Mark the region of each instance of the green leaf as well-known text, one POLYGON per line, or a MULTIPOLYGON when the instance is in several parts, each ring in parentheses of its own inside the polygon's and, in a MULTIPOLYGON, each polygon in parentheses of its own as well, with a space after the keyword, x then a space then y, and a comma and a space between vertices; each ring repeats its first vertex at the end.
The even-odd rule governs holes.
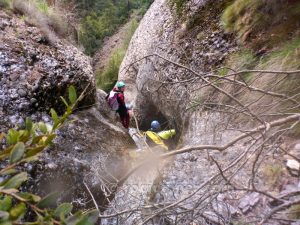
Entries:
POLYGON ((0 159, 6 158, 10 153, 14 146, 11 146, 5 149, 6 150, 1 151, 0 155, 0 159))
POLYGON ((31 144, 34 145, 32 144, 36 144, 45 136, 43 135, 38 135, 40 136, 35 136, 32 141, 31 144))
POLYGON ((74 225, 76 224, 81 220, 82 216, 83 216, 81 211, 76 212, 74 215, 68 217, 64 222, 67 224, 65 225, 74 225))
POLYGON ((3 221, 5 222, 0 222, 0 225, 13 225, 11 221, 3 221))
POLYGON ((45 208, 51 208, 55 207, 56 203, 57 200, 60 194, 58 192, 54 192, 52 193, 51 193, 41 200, 37 205, 37 207, 44 209, 45 208))
POLYGON ((10 164, 16 163, 17 162, 21 159, 22 159, 23 156, 25 151, 25 146, 23 142, 18 142, 14 147, 11 152, 10 157, 10 164))
POLYGON ((15 169, 9 169, 5 171, 1 173, 0 174, 3 175, 9 175, 19 172, 15 169))
POLYGON ((4 133, 0 133, 0 141, 2 141, 2 140, 5 136, 5 134, 4 133))
POLYGON ((12 208, 9 212, 10 214, 10 218, 13 220, 18 220, 25 214, 26 210, 26 205, 24 203, 20 203, 18 204, 12 208))
POLYGON ((76 102, 77 98, 76 90, 74 86, 72 85, 68 88, 69 96, 69 100, 72 105, 76 102))
POLYGON ((26 118, 25 124, 26 130, 30 132, 32 130, 33 126, 33 125, 32 121, 28 118, 26 118))
POLYGON ((59 118, 56 112, 52 107, 50 111, 53 122, 55 122, 55 123, 59 121, 59 118))
POLYGON ((40 201, 41 199, 40 197, 31 193, 25 192, 21 192, 16 194, 27 201, 31 202, 35 202, 36 203, 40 201))
POLYGON ((48 136, 44 143, 46 144, 44 145, 48 145, 55 139, 56 135, 57 134, 52 134, 48 136))
POLYGON ((84 216, 80 221, 75 224, 77 225, 94 225, 97 221, 99 217, 99 213, 98 210, 94 210, 90 211, 84 215, 84 216))
POLYGON ((10 196, 5 195, 3 198, 3 199, 0 200, 0 211, 8 211, 12 206, 12 197, 10 196))
POLYGON ((34 155, 35 156, 31 156, 23 159, 22 161, 25 162, 29 163, 30 162, 37 161, 38 160, 38 156, 34 155))
POLYGON ((64 203, 60 205, 59 205, 54 212, 54 216, 58 218, 63 218, 71 212, 73 207, 72 204, 68 203, 64 203))
POLYGON ((46 124, 44 122, 40 122, 39 121, 38 126, 40 130, 43 134, 46 134, 48 130, 46 124))
POLYGON ((9 133, 6 135, 6 140, 9 145, 12 145, 17 143, 19 135, 19 132, 15 131, 17 130, 11 129, 7 132, 9 133))
POLYGON ((67 115, 73 114, 72 113, 72 107, 70 106, 68 106, 66 110, 67 115))
POLYGON ((67 102, 64 98, 65 97, 60 96, 61 99, 66 106, 67 108, 69 106, 67 102))
POLYGON ((20 135, 18 140, 20 141, 18 142, 24 142, 25 143, 29 140, 30 136, 30 132, 26 130, 22 130, 21 132, 20 130, 20 135))
POLYGON ((17 188, 19 188, 22 183, 27 180, 28 176, 27 178, 27 173, 25 172, 21 172, 23 173, 20 173, 16 175, 11 178, 6 182, 5 181, 4 188, 4 189, 17 188))
POLYGON ((42 151, 43 151, 46 146, 44 145, 40 145, 42 146, 38 146, 34 148, 28 148, 26 153, 26 157, 29 157, 34 156, 41 152, 42 151))

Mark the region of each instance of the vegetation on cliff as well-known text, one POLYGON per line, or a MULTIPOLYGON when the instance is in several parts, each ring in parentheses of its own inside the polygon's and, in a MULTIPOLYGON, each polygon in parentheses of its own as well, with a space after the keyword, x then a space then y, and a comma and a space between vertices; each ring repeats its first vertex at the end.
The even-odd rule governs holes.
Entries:
POLYGON ((32 193, 24 191, 23 185, 29 178, 28 173, 24 169, 24 164, 30 164, 37 160, 37 156, 52 143, 56 136, 57 130, 62 127, 75 107, 78 101, 82 100, 84 91, 78 99, 74 86, 69 86, 69 104, 62 96, 61 98, 66 107, 66 111, 61 117, 57 115, 55 110, 51 108, 52 124, 43 122, 33 123, 30 119, 26 119, 24 127, 17 129, 10 129, 7 134, 3 133, 0 134, 0 141, 5 143, 4 147, 0 152, 0 204, 0 224, 7 225, 18 224, 26 222, 31 222, 25 224, 62 224, 71 225, 88 224, 93 225, 98 219, 98 210, 93 210, 85 212, 78 212, 71 214, 73 207, 71 203, 64 203, 57 206, 57 199, 60 193, 52 193, 48 195, 43 199, 32 193))
POLYGON ((97 49, 101 46, 105 37, 112 35, 120 25, 127 21, 133 11, 137 11, 140 16, 144 14, 146 10, 152 2, 152 0, 120 0, 116 1, 108 0, 93 0, 85 1, 77 0, 77 6, 80 11, 83 18, 80 28, 80 40, 85 48, 85 52, 90 55, 93 55, 97 49))
POLYGON ((97 86, 107 92, 111 90, 118 79, 119 68, 124 57, 130 41, 132 36, 138 25, 138 23, 136 19, 132 19, 132 20, 124 38, 125 39, 122 46, 113 51, 110 58, 109 57, 108 65, 105 66, 103 70, 96 71, 96 81, 97 86))

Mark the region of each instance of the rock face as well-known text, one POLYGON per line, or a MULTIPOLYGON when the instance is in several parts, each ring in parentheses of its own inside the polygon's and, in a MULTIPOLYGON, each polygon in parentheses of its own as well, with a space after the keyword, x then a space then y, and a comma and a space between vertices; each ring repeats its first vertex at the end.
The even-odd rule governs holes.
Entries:
POLYGON ((51 106, 61 113, 64 109, 59 96, 66 96, 67 87, 72 84, 76 87, 78 93, 81 93, 88 84, 89 90, 80 106, 85 106, 93 104, 95 100, 96 89, 94 83, 92 69, 89 63, 89 59, 74 47, 62 42, 55 43, 55 46, 50 46, 38 28, 25 24, 24 20, 4 12, 0 10, 0 73, 1 77, 0 84, 0 106, 1 128, 8 127, 12 124, 22 123, 22 118, 32 114, 37 111, 49 112, 51 106))
POLYGON ((189 103, 200 95, 196 90, 198 85, 184 85, 184 81, 194 76, 187 70, 173 65, 170 61, 182 64, 196 71, 201 72, 209 71, 213 68, 221 64, 228 53, 235 50, 235 44, 232 37, 224 32, 218 25, 220 16, 224 2, 206 1, 189 1, 186 10, 190 15, 184 19, 178 18, 168 1, 160 0, 156 0, 153 4, 144 17, 133 37, 124 60, 121 66, 119 78, 126 81, 129 85, 127 98, 131 99, 135 99, 136 105, 141 115, 142 126, 148 126, 150 120, 159 115, 158 111, 162 114, 164 118, 170 121, 174 121, 176 127, 183 131, 185 122, 185 118, 189 118, 187 108, 189 103), (149 56, 154 54, 157 54, 169 60, 165 60, 158 56, 149 56), (173 84, 164 84, 161 82, 170 82, 173 84))
MULTIPOLYGON (((215 99, 209 98, 205 88, 198 88, 202 85, 200 77, 223 65, 227 55, 239 49, 233 35, 225 32, 220 25, 220 16, 228 1, 184 1, 185 10, 179 17, 174 11, 168 0, 156 0, 145 15, 131 41, 130 45, 120 69, 119 78, 127 83, 127 98, 135 102, 142 129, 148 129, 151 120, 157 119, 176 129, 179 141, 178 147, 186 147, 200 145, 211 145, 224 146, 242 133, 231 128, 235 126, 225 114, 200 109, 194 106, 215 99)), ((236 160, 240 160, 250 152, 255 154, 256 143, 250 140, 243 143, 239 142, 222 152, 213 151, 195 151, 176 155, 173 162, 160 171, 160 182, 146 180, 157 191, 153 194, 148 192, 148 197, 138 198, 142 196, 147 196, 142 189, 142 194, 132 197, 128 194, 123 203, 124 207, 115 211, 111 208, 110 213, 129 210, 132 201, 136 199, 146 204, 140 208, 141 214, 132 215, 136 223, 171 224, 228 224, 234 221, 236 215, 244 222, 252 216, 266 215, 271 210, 262 199, 262 195, 245 193, 244 196, 236 192, 218 200, 218 195, 225 189, 228 183, 220 178, 220 169, 228 168, 236 160), (144 209, 154 203, 162 204, 161 208, 155 209, 152 215, 144 209), (191 214, 183 214, 183 210, 191 210, 191 214), (240 205, 233 199, 242 199, 240 205)), ((249 156, 249 161, 245 160, 246 164, 227 174, 237 186, 250 184, 251 172, 249 168, 254 168, 255 160, 249 156)), ((263 189, 268 185, 262 179, 254 178, 253 185, 263 189)), ((129 214, 119 215, 118 221, 128 221, 129 214)), ((275 151, 273 147, 267 151, 275 151)), ((282 154, 275 153, 280 158, 282 154)), ((293 181, 293 186, 298 183, 293 181)), ((131 224, 129 221, 123 224, 131 224)))
POLYGON ((121 150, 132 144, 129 136, 120 124, 115 123, 114 114, 110 111, 105 99, 105 92, 99 91, 97 95, 92 69, 88 58, 74 47, 62 41, 52 44, 48 43, 38 28, 27 24, 19 17, 11 13, 9 14, 0 10, 0 123, 1 131, 6 131, 11 127, 24 124, 24 118, 29 116, 32 120, 52 123, 49 115, 50 107, 59 112, 64 112, 64 107, 59 96, 67 96, 67 89, 69 85, 75 85, 78 95, 88 86, 87 92, 83 100, 79 103, 78 108, 72 117, 75 121, 67 125, 58 131, 58 136, 53 145, 41 155, 39 162, 26 164, 25 168, 31 176, 25 188, 42 195, 55 191, 62 192, 61 201, 72 201, 79 208, 87 207, 86 203, 90 198, 83 182, 91 189, 100 206, 105 198, 101 188, 105 181, 116 178, 104 176, 108 171, 115 176, 121 175, 120 171, 124 172, 124 163, 121 157, 121 150))
POLYGON ((85 182, 92 192, 99 206, 103 207, 106 202, 105 196, 101 190, 101 186, 105 185, 105 182, 112 181, 121 176, 127 167, 126 162, 122 158, 122 150, 127 147, 133 145, 125 130, 121 128, 121 124, 114 125, 114 121, 107 116, 103 116, 108 108, 106 104, 102 104, 105 96, 103 93, 99 92, 97 101, 101 103, 87 110, 82 111, 75 113, 72 117, 75 121, 62 128, 59 132, 56 140, 54 146, 48 149, 41 159, 40 163, 31 165, 35 169, 30 173, 34 179, 34 184, 31 188, 33 192, 37 189, 41 195, 51 192, 56 191, 62 192, 61 201, 73 202, 76 207, 80 208, 95 207, 89 201, 90 197, 84 184, 85 182))

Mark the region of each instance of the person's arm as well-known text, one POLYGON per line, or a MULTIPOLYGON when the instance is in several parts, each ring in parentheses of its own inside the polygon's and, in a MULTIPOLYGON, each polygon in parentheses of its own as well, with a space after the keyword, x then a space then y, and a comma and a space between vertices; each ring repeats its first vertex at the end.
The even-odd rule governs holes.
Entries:
POLYGON ((159 137, 166 140, 170 138, 175 135, 176 135, 176 133, 175 129, 171 129, 171 130, 162 131, 158 133, 157 133, 159 137))

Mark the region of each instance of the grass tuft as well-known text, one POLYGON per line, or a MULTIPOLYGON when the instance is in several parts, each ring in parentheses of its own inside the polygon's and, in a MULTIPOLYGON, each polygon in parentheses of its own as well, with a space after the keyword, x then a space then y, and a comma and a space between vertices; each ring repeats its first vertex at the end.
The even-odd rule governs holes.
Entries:
POLYGON ((277 164, 269 164, 264 167, 262 172, 263 174, 267 185, 271 187, 275 187, 280 182, 280 178, 282 177, 284 173, 284 169, 281 165, 277 164))
POLYGON ((287 210, 288 217, 291 219, 300 219, 300 204, 296 204, 298 205, 293 205, 292 207, 287 210))
POLYGON ((120 65, 125 55, 125 51, 122 49, 117 49, 112 55, 109 61, 107 66, 105 67, 103 71, 101 71, 96 74, 97 86, 107 92, 111 90, 116 82, 118 78, 118 74, 120 65))

